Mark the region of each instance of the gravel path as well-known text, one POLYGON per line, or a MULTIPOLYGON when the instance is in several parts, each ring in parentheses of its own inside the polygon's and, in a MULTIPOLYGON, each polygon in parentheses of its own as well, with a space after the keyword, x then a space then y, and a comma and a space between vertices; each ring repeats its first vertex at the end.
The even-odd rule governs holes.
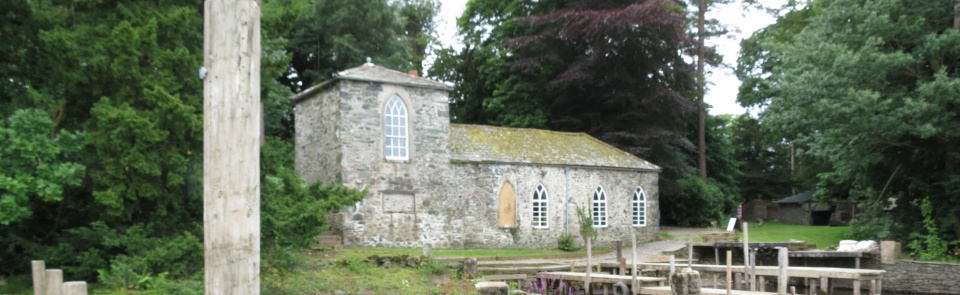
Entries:
MULTIPOLYGON (((663 253, 667 251, 672 251, 685 246, 688 240, 688 236, 692 234, 698 234, 707 230, 706 229, 698 228, 661 227, 660 232, 672 235, 675 239, 655 241, 637 245, 637 250, 638 262, 647 261, 664 261, 669 259, 669 256, 663 253)), ((629 264, 632 253, 629 243, 623 246, 622 253, 623 257, 627 258, 629 264)), ((616 255, 616 251, 599 256, 599 260, 606 260, 615 261, 616 255)), ((575 259, 573 260, 565 260, 564 263, 585 261, 585 259, 575 259)))

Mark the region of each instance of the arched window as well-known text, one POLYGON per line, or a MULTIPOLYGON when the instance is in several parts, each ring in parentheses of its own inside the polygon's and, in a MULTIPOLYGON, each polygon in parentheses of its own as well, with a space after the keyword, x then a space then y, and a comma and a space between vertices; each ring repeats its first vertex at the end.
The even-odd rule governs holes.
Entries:
POLYGON ((598 227, 607 227, 607 200, 602 186, 598 186, 593 196, 592 205, 592 210, 593 226, 598 227))
POLYGON ((646 226, 646 202, 645 193, 642 188, 643 187, 638 186, 633 196, 632 205, 632 225, 637 226, 646 226))
POLYGON ((548 228, 548 196, 546 191, 542 184, 537 186, 537 187, 533 195, 532 206, 532 228, 548 228))
POLYGON ((385 141, 384 145, 385 149, 385 158, 391 160, 409 160, 408 151, 409 143, 408 145, 407 111, 403 102, 398 95, 393 95, 388 101, 384 112, 385 114, 384 127, 385 141))

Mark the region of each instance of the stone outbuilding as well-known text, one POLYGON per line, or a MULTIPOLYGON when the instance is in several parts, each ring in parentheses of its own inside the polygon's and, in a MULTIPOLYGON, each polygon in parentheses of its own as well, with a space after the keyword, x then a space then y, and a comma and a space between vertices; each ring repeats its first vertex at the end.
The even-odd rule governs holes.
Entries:
POLYGON ((602 142, 586 134, 450 123, 448 92, 453 89, 449 85, 367 63, 335 74, 334 78, 308 89, 290 98, 296 105, 296 168, 308 182, 340 182, 349 187, 368 190, 363 200, 339 213, 336 224, 346 246, 420 247, 426 244, 442 248, 478 247, 483 248, 519 247, 528 248, 557 248, 557 238, 566 233, 579 236, 578 207, 589 215, 599 234, 596 244, 609 246, 620 240, 629 241, 630 231, 636 232, 641 243, 656 238, 659 217, 658 166, 602 142))

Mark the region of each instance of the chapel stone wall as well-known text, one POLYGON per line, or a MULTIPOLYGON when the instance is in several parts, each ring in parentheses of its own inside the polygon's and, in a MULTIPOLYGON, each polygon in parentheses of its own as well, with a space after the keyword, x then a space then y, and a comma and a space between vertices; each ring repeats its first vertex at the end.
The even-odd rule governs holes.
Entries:
POLYGON ((340 161, 342 157, 340 137, 340 123, 341 125, 339 87, 335 85, 329 89, 315 94, 298 103, 295 109, 295 161, 296 169, 309 184, 318 181, 329 183, 339 180, 340 172, 340 161))
POLYGON ((340 107, 342 115, 342 180, 345 185, 369 191, 367 195, 360 203, 346 210, 344 226, 344 241, 346 245, 402 247, 419 247, 423 238, 420 216, 425 209, 436 197, 433 187, 451 185, 443 180, 449 161, 448 143, 449 129, 449 116, 446 91, 380 83, 343 80, 340 84, 340 107), (404 102, 408 112, 409 160, 404 161, 386 160, 384 154, 384 111, 387 101, 394 95, 398 95, 404 102))

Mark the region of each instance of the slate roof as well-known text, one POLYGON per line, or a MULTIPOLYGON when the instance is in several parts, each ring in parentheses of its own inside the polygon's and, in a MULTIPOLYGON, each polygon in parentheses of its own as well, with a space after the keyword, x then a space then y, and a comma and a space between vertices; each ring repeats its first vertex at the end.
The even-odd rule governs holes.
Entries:
POLYGON ((334 82, 341 80, 349 80, 365 82, 371 82, 400 85, 402 86, 426 88, 452 91, 453 87, 445 83, 425 78, 394 70, 370 63, 366 63, 362 65, 333 74, 333 78, 320 83, 309 88, 291 97, 290 100, 295 103, 314 92, 334 84, 334 82))
POLYGON ((510 128, 479 125, 450 124, 449 142, 452 162, 509 163, 519 163, 573 166, 604 167, 646 171, 660 171, 660 167, 596 139, 584 133, 573 133, 534 129, 510 128))
POLYGON ((777 201, 779 203, 796 203, 807 202, 812 201, 815 191, 811 190, 812 191, 809 191, 794 195, 777 201))

